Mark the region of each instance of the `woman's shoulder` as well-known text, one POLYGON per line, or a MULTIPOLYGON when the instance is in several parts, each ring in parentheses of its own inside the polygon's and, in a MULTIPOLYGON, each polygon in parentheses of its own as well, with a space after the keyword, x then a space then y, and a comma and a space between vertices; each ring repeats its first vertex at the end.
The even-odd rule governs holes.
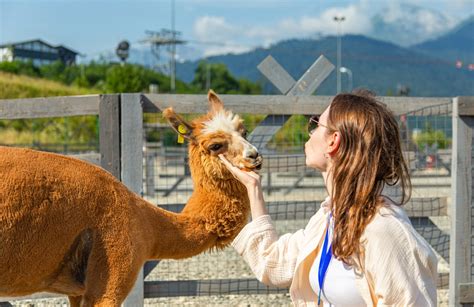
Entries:
POLYGON ((367 226, 364 232, 362 239, 366 239, 366 244, 379 247, 386 247, 390 249, 395 249, 400 248, 410 250, 425 250, 427 254, 432 254, 432 249, 426 241, 413 226, 406 212, 403 207, 396 204, 388 198, 385 198, 384 204, 379 210, 371 222, 367 226))
POLYGON ((396 204, 388 198, 384 197, 384 202, 377 212, 374 217, 371 221, 367 226, 364 232, 367 236, 373 235, 377 235, 377 237, 384 237, 384 234, 389 237, 391 237, 395 235, 399 237, 399 236, 404 234, 409 235, 415 231, 406 212, 402 206, 396 204))

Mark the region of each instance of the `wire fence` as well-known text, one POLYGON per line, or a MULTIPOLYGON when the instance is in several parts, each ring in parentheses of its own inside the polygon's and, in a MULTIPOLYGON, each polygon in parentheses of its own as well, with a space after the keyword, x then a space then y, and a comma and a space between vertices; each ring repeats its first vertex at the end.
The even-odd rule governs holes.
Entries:
MULTIPOLYGON (((412 200, 405 207, 415 228, 436 250, 440 262, 439 297, 441 305, 447 304, 447 296, 449 265, 449 220, 447 212, 450 201, 450 178, 452 133, 451 122, 452 110, 451 103, 425 108, 397 116, 406 157, 410 167, 413 186, 412 200)), ((267 287, 257 282, 248 267, 231 247, 222 251, 206 253, 186 260, 164 260, 148 265, 146 281, 153 287, 145 294, 147 304, 180 304, 185 302, 196 305, 225 303, 238 304, 245 302, 251 305, 260 305, 270 301, 274 304, 290 304, 288 290, 267 287)), ((279 234, 293 232, 304 227, 310 218, 317 210, 327 194, 321 175, 306 166, 303 146, 307 139, 306 126, 307 116, 294 115, 261 151, 264 158, 264 166, 261 173, 267 207, 279 234)), ((176 134, 159 120, 159 115, 147 114, 148 123, 144 123, 146 139, 150 133, 159 135, 159 142, 145 142, 144 167, 144 190, 147 198, 152 202, 168 210, 180 212, 192 192, 192 183, 187 165, 186 146, 178 144, 176 134)), ((384 192, 394 198, 401 192, 395 187, 384 192)), ((252 126, 258 121, 251 121, 252 126)))
MULTIPOLYGON (((447 103, 422 108, 397 116, 406 158, 409 163, 413 187, 412 199, 405 207, 414 226, 435 249, 439 260, 439 278, 438 283, 439 305, 448 306, 447 293, 449 273, 450 226, 448 212, 451 202, 452 103, 447 103)), ((214 251, 184 260, 162 260, 148 263, 145 267, 145 306, 218 305, 248 305, 269 306, 290 304, 288 289, 269 288, 256 281, 251 271, 231 247, 220 251, 214 251)), ((308 117, 301 115, 293 115, 277 134, 260 150, 264 157, 264 166, 261 173, 267 207, 279 234, 295 231, 304 227, 309 219, 317 210, 327 194, 321 174, 306 167, 303 146, 307 139, 305 123, 308 117)), ((171 211, 180 212, 191 194, 193 189, 189 171, 186 144, 177 144, 177 135, 162 121, 160 113, 145 113, 143 144, 143 196, 153 203, 171 211)), ((22 146, 66 153, 98 153, 97 116, 92 116, 95 120, 94 130, 86 124, 74 126, 69 119, 67 126, 61 119, 44 121, 44 126, 34 130, 41 146, 33 142, 20 142, 20 137, 6 143, 11 146, 22 146), (73 132, 75 126, 79 131, 85 127, 95 131, 87 143, 73 132), (39 137, 46 131, 50 137, 45 140, 39 137), (68 136, 66 143, 58 142, 63 136, 68 136), (66 126, 67 130, 55 129, 66 126)), ((260 115, 244 114, 245 123, 251 132, 264 117, 260 115)), ((35 304, 29 300, 29 306, 57 306, 65 303, 65 299, 59 299, 55 303, 35 304)), ((5 127, 12 127, 15 120, 1 120, 2 133, 5 127)), ((400 192, 396 187, 384 192, 396 198, 400 192)), ((274 124, 281 122, 281 116, 276 116, 274 124)), ((13 306, 26 306, 20 301, 13 306)), ((31 122, 26 124, 36 128, 31 122)), ((185 115, 190 118, 195 115, 185 115)))

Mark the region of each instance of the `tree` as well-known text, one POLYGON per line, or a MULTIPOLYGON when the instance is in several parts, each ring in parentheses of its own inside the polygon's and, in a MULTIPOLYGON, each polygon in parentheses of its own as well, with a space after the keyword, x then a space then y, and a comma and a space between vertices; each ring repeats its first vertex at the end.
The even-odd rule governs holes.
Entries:
POLYGON ((211 88, 219 94, 257 94, 261 92, 261 86, 244 79, 237 79, 232 76, 225 64, 221 63, 210 63, 206 61, 200 61, 196 70, 194 79, 191 84, 192 85, 197 87, 204 91, 206 90, 206 86, 209 78, 211 88))
POLYGON ((145 74, 143 69, 135 65, 126 64, 124 65, 117 65, 113 66, 107 70, 105 82, 105 87, 106 91, 117 93, 125 93, 142 92, 147 86, 145 78, 145 74))

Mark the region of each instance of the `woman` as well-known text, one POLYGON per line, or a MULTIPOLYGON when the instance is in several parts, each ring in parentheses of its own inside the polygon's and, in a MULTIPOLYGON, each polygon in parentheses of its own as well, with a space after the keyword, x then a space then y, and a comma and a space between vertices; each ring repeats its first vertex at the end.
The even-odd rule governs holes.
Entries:
POLYGON ((251 206, 252 221, 242 230, 233 242, 234 248, 244 257, 259 280, 264 283, 282 287, 290 287, 290 294, 294 305, 355 306, 387 305, 406 306, 436 306, 437 258, 428 243, 415 231, 401 205, 407 202, 412 191, 407 167, 402 154, 398 127, 393 115, 388 109, 366 91, 352 94, 338 94, 319 118, 311 117, 309 125, 310 138, 305 145, 306 165, 321 171, 329 195, 304 229, 278 237, 265 207, 259 174, 243 171, 232 165, 223 156, 219 157, 234 176, 246 186, 251 206), (397 203, 382 194, 385 185, 397 185, 401 190, 401 200, 397 203))

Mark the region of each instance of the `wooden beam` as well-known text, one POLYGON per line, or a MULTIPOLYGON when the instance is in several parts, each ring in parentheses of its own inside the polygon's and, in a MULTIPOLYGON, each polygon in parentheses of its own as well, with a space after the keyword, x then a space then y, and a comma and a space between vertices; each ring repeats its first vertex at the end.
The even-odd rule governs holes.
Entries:
POLYGON ((99 123, 100 127, 99 131, 100 155, 100 161, 101 167, 108 171, 113 175, 120 180, 120 172, 121 168, 120 163, 120 96, 116 94, 112 95, 101 95, 99 111, 99 123))
MULTIPOLYGON (((222 99, 226 108, 241 114, 272 114, 276 115, 289 114, 302 114, 306 115, 321 114, 330 103, 333 96, 296 96, 274 95, 219 95, 222 99)), ((202 114, 208 111, 207 95, 167 94, 144 94, 142 97, 144 105, 144 112, 159 112, 168 107, 173 107, 176 112, 185 114, 196 113, 202 114)), ((448 104, 451 102, 451 98, 443 98, 435 97, 431 98, 419 97, 381 97, 378 98, 389 107, 393 111, 395 115, 405 114, 426 107, 448 104)))
POLYGON ((212 280, 191 280, 169 281, 149 281, 145 282, 145 298, 167 297, 190 296, 226 295, 245 294, 262 294, 283 293, 287 293, 289 289, 283 288, 279 288, 267 286, 254 279, 217 279, 212 280))
POLYGON ((457 97, 458 103, 458 109, 459 115, 464 116, 474 116, 474 97, 472 96, 460 96, 462 97, 457 97))
POLYGON ((460 116, 460 99, 454 97, 453 102, 452 123, 453 121, 452 168, 452 202, 450 215, 451 219, 450 262, 449 306, 460 306, 459 297, 459 283, 471 282, 472 241, 473 239, 472 228, 473 194, 473 169, 472 171, 474 153, 473 151, 474 135, 473 131, 474 127, 474 116, 460 116))
MULTIPOLYGON (((278 201, 268 202, 266 206, 269 214, 273 220, 288 220, 309 219, 318 210, 322 200, 318 201, 278 201)), ((408 216, 412 218, 439 216, 447 216, 447 200, 444 196, 440 198, 413 198, 403 207, 406 211, 408 216)), ((178 213, 184 208, 185 204, 165 204, 159 206, 166 210, 178 213)))
MULTIPOLYGON (((143 161, 142 157, 143 139, 143 112, 139 94, 121 94, 120 105, 121 103, 121 125, 120 129, 121 133, 121 181, 132 191, 139 195, 142 195, 143 161)), ((143 293, 143 268, 139 273, 134 287, 129 294, 123 304, 124 307, 128 307, 143 306, 144 302, 143 293)))
MULTIPOLYGON (((258 294, 263 295, 284 293, 288 293, 288 288, 279 288, 265 285, 254 278, 245 278, 241 279, 223 279, 201 280, 158 281, 146 281, 144 290, 145 298, 149 298, 189 296, 229 295, 253 295, 258 294)), ((445 289, 447 285, 447 273, 441 273, 438 279, 438 288, 445 289)))
POLYGON ((287 94, 288 91, 292 88, 296 81, 292 78, 282 66, 269 54, 257 67, 260 72, 283 94, 287 94))
POLYGON ((474 304, 474 283, 463 283, 459 284, 459 299, 461 304, 474 304))
POLYGON ((86 115, 95 115, 99 113, 99 95, 84 95, 82 96, 73 96, 55 97, 39 98, 17 99, 6 99, 0 100, 0 119, 16 119, 39 118, 71 116, 86 115))

